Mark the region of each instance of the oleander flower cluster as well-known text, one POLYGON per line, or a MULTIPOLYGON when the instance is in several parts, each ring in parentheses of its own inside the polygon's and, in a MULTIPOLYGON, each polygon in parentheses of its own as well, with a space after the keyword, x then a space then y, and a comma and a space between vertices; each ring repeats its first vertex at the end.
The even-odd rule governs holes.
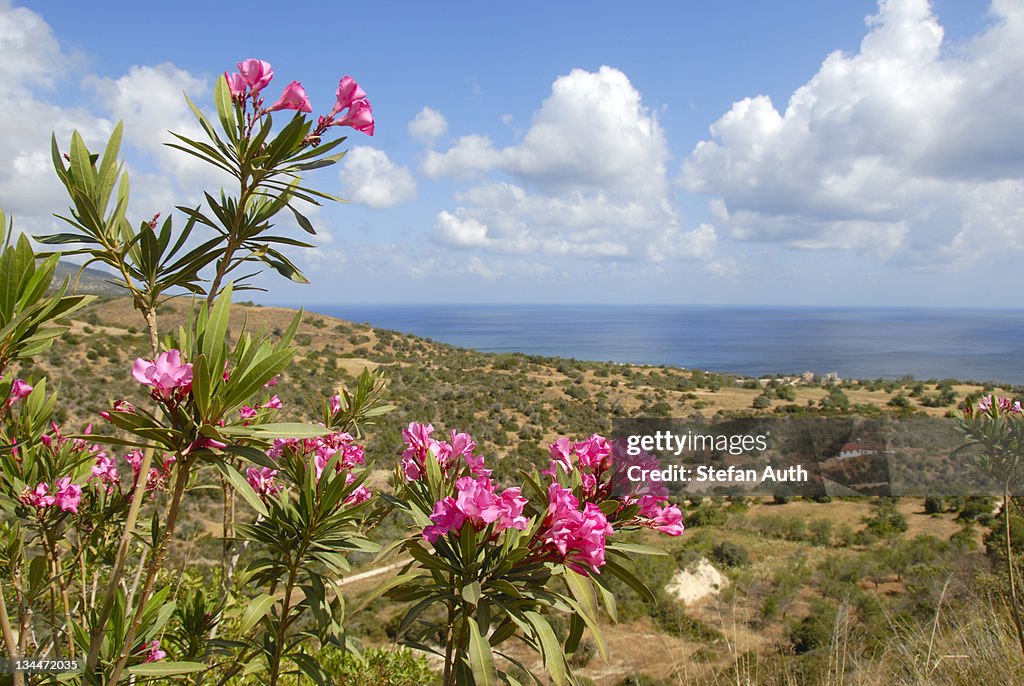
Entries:
MULTIPOLYGON (((26 486, 19 497, 21 503, 35 509, 37 517, 43 517, 49 512, 78 513, 83 494, 83 487, 75 481, 73 465, 94 458, 98 460, 109 460, 105 451, 98 445, 81 438, 73 438, 63 435, 59 427, 55 422, 51 422, 51 430, 39 438, 40 449, 49 453, 44 462, 56 466, 63 474, 51 480, 40 480, 34 487, 26 486)), ((85 428, 84 434, 91 434, 91 425, 85 428)))
POLYGON ((964 409, 964 413, 967 417, 978 415, 978 416, 985 415, 993 417, 1003 414, 1021 415, 1024 414, 1021 401, 1006 397, 989 394, 978 399, 976 403, 967 403, 964 409))
MULTIPOLYGON (((225 72, 224 77, 233 101, 240 104, 248 117, 250 128, 254 121, 266 114, 282 110, 293 110, 305 113, 312 113, 312 105, 305 89, 299 81, 292 81, 285 86, 279 98, 272 105, 264 106, 262 91, 269 85, 275 74, 271 64, 261 59, 247 59, 237 63, 238 73, 225 72), (247 110, 251 103, 252 111, 247 110)), ((347 126, 372 136, 374 131, 374 124, 372 108, 363 89, 350 76, 346 75, 340 79, 336 94, 336 101, 329 114, 318 117, 318 125, 307 141, 315 145, 323 133, 331 126, 347 126)))
MULTIPOLYGON (((265 454, 275 462, 286 460, 303 464, 305 468, 314 470, 316 481, 320 479, 325 469, 332 465, 335 473, 346 472, 346 485, 358 479, 354 469, 365 464, 365 451, 348 432, 334 432, 327 435, 303 439, 275 439, 265 454)), ((261 467, 249 467, 246 472, 247 481, 261 497, 275 496, 282 491, 281 485, 277 480, 280 470, 265 466, 261 467)), ((343 502, 347 504, 357 504, 368 501, 373 495, 365 485, 359 485, 343 502)))
POLYGON ((506 529, 530 533, 530 553, 524 560, 562 563, 582 575, 597 574, 605 564, 605 551, 609 537, 621 529, 647 527, 674 536, 683 534, 682 514, 678 506, 669 504, 667 492, 655 490, 644 484, 623 488, 612 445, 599 434, 577 442, 562 437, 550 446, 551 463, 541 474, 547 478, 546 499, 527 500, 520 486, 498 489, 482 457, 474 453, 476 445, 470 435, 452 431, 448 441, 437 440, 432 425, 413 422, 402 432, 405 445, 399 470, 407 482, 421 482, 434 462, 448 491, 434 502, 421 538, 434 545, 443 536, 458 538, 470 530, 475 533, 486 531, 487 541, 497 541, 506 529))

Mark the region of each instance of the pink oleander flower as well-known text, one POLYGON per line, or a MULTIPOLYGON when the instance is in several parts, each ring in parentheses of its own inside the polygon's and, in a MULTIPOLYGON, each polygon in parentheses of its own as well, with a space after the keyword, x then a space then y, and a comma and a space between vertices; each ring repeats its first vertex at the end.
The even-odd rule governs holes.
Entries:
POLYGON ((275 478, 279 471, 265 467, 257 468, 251 467, 246 470, 246 480, 258 495, 262 497, 273 496, 277 494, 281 491, 280 485, 276 483, 275 478))
POLYGON ((482 522, 484 513, 494 504, 495 496, 491 480, 486 477, 462 477, 456 481, 457 494, 456 499, 456 507, 471 519, 482 522))
POLYGON ((605 515, 596 504, 588 502, 585 506, 582 520, 574 533, 575 539, 566 558, 567 566, 584 575, 588 575, 588 570, 599 574, 599 568, 605 564, 605 553, 606 537, 614 532, 605 515))
POLYGON ((553 482, 549 487, 548 528, 543 542, 553 545, 562 557, 566 565, 580 574, 599 573, 599 568, 604 565, 605 560, 604 556, 606 537, 614 532, 605 515, 596 504, 588 502, 584 504, 584 509, 580 511, 578 499, 569 490, 553 482))
POLYGON ((642 501, 644 496, 650 495, 656 498, 658 503, 663 502, 668 499, 669 492, 664 483, 646 480, 642 481, 634 481, 629 478, 630 467, 635 466, 639 467, 641 471, 648 470, 656 470, 660 468, 660 464, 656 456, 646 452, 641 452, 637 455, 629 455, 627 443, 620 439, 612 442, 612 467, 609 480, 609 495, 614 498, 627 503, 642 501))
POLYGON ((237 64, 242 81, 249 87, 254 99, 258 96, 259 92, 268 85, 273 78, 274 72, 270 64, 262 60, 256 59, 247 59, 237 64))
POLYGON ((635 501, 639 507, 638 516, 642 518, 650 519, 658 516, 661 512, 662 506, 667 500, 667 496, 654 495, 650 494, 645 494, 635 501))
POLYGON ((517 487, 511 487, 504 490, 485 511, 483 517, 485 521, 492 521, 495 526, 495 532, 500 532, 508 528, 514 528, 520 530, 526 530, 529 522, 523 514, 524 508, 528 501, 525 497, 521 497, 521 489, 517 487))
MULTIPOLYGON (((341 469, 351 469, 357 465, 361 465, 365 463, 365 452, 363 446, 349 443, 341 446, 342 456, 338 463, 341 469)), ((347 433, 342 435, 348 436, 347 433)))
POLYGON ((464 458, 469 468, 471 474, 475 476, 490 476, 493 471, 484 467, 484 457, 482 456, 470 454, 466 454, 464 458))
POLYGON ((411 422, 403 432, 403 439, 407 446, 402 455, 402 467, 405 478, 409 481, 418 480, 422 476, 427 453, 438 454, 440 449, 439 442, 429 437, 434 430, 431 424, 423 424, 416 422, 411 422))
MULTIPOLYGON (((112 410, 116 412, 121 412, 135 414, 136 410, 132 404, 124 400, 119 399, 114 402, 112 410)), ((97 413, 106 420, 110 422, 110 413, 102 411, 97 413)))
MULTIPOLYGON (((349 505, 357 505, 367 501, 372 497, 372 492, 364 485, 360 485, 352 491, 352 492, 343 502, 349 505)), ((356 478, 355 474, 349 473, 346 476, 346 485, 351 484, 356 478)))
POLYGON ((684 532, 681 509, 675 505, 666 505, 658 511, 655 517, 642 524, 672 536, 681 536, 684 532))
POLYGON ((277 385, 279 378, 278 374, 268 381, 262 386, 265 388, 269 388, 277 385))
POLYGON ((540 473, 549 475, 553 477, 557 477, 557 467, 561 466, 565 473, 569 473, 574 469, 571 457, 574 451, 572 442, 567 437, 563 437, 556 440, 556 442, 549 445, 551 460, 550 468, 540 473))
POLYGON ((233 99, 240 100, 245 96, 246 84, 245 79, 241 74, 237 73, 229 74, 228 72, 224 72, 224 76, 230 92, 233 99))
POLYGON ((367 501, 372 497, 372 493, 368 488, 363 485, 359 485, 344 501, 345 504, 354 505, 360 504, 367 501))
POLYGON ((598 485, 598 480, 596 475, 590 472, 581 472, 581 483, 584 495, 588 498, 596 494, 598 485))
POLYGON ((273 439, 271 447, 266 452, 269 457, 275 460, 280 459, 285 448, 300 443, 299 439, 283 438, 273 439))
POLYGON ((365 464, 365 452, 363 447, 355 444, 352 436, 344 431, 306 440, 301 443, 303 452, 313 454, 313 463, 316 470, 316 476, 319 480, 323 470, 334 455, 340 452, 340 457, 335 464, 335 471, 350 470, 355 466, 365 464))
POLYGON ((372 108, 369 102, 365 100, 358 100, 352 103, 345 117, 330 123, 329 126, 348 126, 353 128, 370 136, 374 135, 374 122, 372 108))
POLYGON ((340 395, 334 395, 329 398, 329 404, 330 410, 332 414, 336 414, 340 412, 342 408, 340 395))
POLYGON ((268 402, 261 406, 266 409, 280 409, 283 407, 282 402, 276 394, 272 395, 268 402))
POLYGON ((470 436, 464 433, 458 433, 453 430, 451 433, 451 442, 440 442, 438 445, 437 457, 440 467, 445 468, 452 465, 465 455, 471 454, 476 445, 470 436))
POLYGON ((256 416, 257 412, 257 409, 247 406, 243 406, 239 411, 240 416, 243 420, 246 419, 250 419, 256 416))
POLYGON ((605 438, 597 434, 593 434, 590 438, 575 443, 574 448, 578 459, 578 463, 581 468, 588 468, 596 470, 604 470, 610 466, 612 451, 611 447, 605 438))
POLYGON ((336 93, 336 102, 330 113, 329 117, 333 117, 345 109, 350 107, 356 101, 366 99, 366 94, 363 90, 350 76, 346 75, 340 81, 336 93))
POLYGON ((166 399, 171 397, 174 392, 180 388, 187 390, 191 388, 192 374, 192 365, 188 363, 183 363, 180 351, 173 349, 160 354, 155 361, 146 360, 138 358, 133 367, 132 374, 135 379, 141 383, 153 387, 155 393, 166 399))
POLYGON ((435 523, 424 530, 423 535, 428 541, 434 542, 437 537, 459 528, 468 520, 478 531, 493 523, 495 533, 499 533, 507 528, 526 529, 528 521, 523 514, 527 499, 521 496, 521 490, 517 487, 507 489, 500 494, 495 493, 493 482, 486 476, 466 476, 458 479, 455 486, 457 493, 454 499, 450 496, 435 503, 434 512, 430 519, 435 523))
POLYGON ((465 521, 466 515, 457 507, 455 499, 450 496, 446 497, 434 503, 433 513, 429 517, 434 524, 427 526, 422 533, 423 538, 432 544, 440 537, 451 531, 460 529, 465 521))
POLYGON ((286 86, 280 98, 269 108, 264 112, 272 112, 285 109, 289 109, 307 113, 312 112, 312 108, 304 87, 298 81, 294 81, 286 86))
POLYGON ((55 497, 55 503, 62 511, 67 512, 77 513, 82 494, 82 490, 81 486, 71 483, 70 477, 63 477, 58 480, 56 485, 57 493, 55 497))
POLYGON ((168 474, 160 470, 155 467, 151 467, 147 475, 145 490, 151 493, 151 497, 155 497, 155 492, 164 488, 167 482, 168 474))
POLYGON ((125 459, 131 466, 136 479, 141 468, 141 464, 143 460, 143 455, 141 451, 136 449, 128 452, 125 456, 125 459))
POLYGON ((39 482, 33 490, 26 486, 20 496, 20 501, 24 504, 35 508, 38 510, 50 507, 56 502, 56 497, 49 494, 49 486, 44 482, 39 482))
POLYGON ((167 653, 160 649, 160 641, 155 639, 148 644, 144 644, 144 648, 147 649, 147 654, 144 661, 147 663, 159 661, 164 659, 167 657, 167 653))
POLYGON ((102 451, 96 458, 96 461, 91 469, 92 479, 96 479, 105 484, 113 484, 119 482, 119 472, 112 459, 102 451))
POLYGON ((16 378, 12 384, 10 395, 6 403, 8 407, 21 400, 27 397, 33 389, 33 387, 21 379, 16 378))
POLYGON ((227 444, 218 440, 204 436, 199 436, 185 449, 184 453, 190 453, 195 451, 204 449, 213 450, 222 450, 227 447, 227 444))
POLYGON ((1022 409, 1020 401, 1014 401, 1008 397, 994 396, 990 394, 979 399, 973 410, 980 413, 985 413, 992 414, 993 406, 997 409, 999 413, 1004 413, 1009 412, 1013 414, 1022 414, 1022 409))
MULTIPOLYGON (((170 477, 172 468, 176 460, 175 455, 166 455, 159 467, 151 467, 146 476, 146 491, 151 493, 151 497, 155 497, 155 492, 164 488, 170 477)), ((144 454, 139 450, 132 450, 125 455, 125 459, 132 468, 133 476, 133 489, 139 478, 144 454)))

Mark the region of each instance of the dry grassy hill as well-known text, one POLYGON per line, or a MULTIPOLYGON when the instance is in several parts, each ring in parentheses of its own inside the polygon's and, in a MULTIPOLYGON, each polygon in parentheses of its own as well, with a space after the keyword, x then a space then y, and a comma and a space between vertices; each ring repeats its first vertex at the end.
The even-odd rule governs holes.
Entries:
MULTIPOLYGON (((715 498, 686 503, 687 534, 666 544, 669 557, 637 560, 640 574, 656 591, 660 603, 650 606, 627 587, 618 590, 621 623, 606 627, 612 662, 594 656, 592 642, 575 661, 580 674, 597 685, 658 684, 975 683, 981 673, 1012 680, 1021 676, 1021 666, 1010 651, 999 587, 980 544, 992 523, 992 503, 960 498, 944 501, 938 513, 926 513, 923 499, 909 497, 896 502, 864 498, 829 501, 715 498), (677 574, 699 559, 708 559, 727 576, 727 586, 688 606, 666 591, 677 574), (927 666, 930 654, 971 654, 971 658, 927 666)), ((298 354, 276 388, 291 418, 309 417, 305 404, 314 396, 332 393, 366 368, 386 370, 389 400, 398 409, 372 428, 367 439, 368 454, 381 466, 375 487, 387 487, 383 475, 400 448, 400 428, 413 419, 471 432, 500 475, 544 463, 547 443, 558 436, 607 432, 615 417, 715 415, 921 413, 941 418, 969 394, 1004 390, 946 381, 848 381, 829 385, 788 378, 752 379, 673 368, 610 364, 512 354, 486 354, 308 312, 296 336, 298 354)), ((142 389, 130 376, 132 363, 148 346, 142 323, 127 299, 99 301, 76 315, 64 337, 19 374, 29 378, 44 372, 60 385, 60 420, 73 431, 91 421, 106 430, 97 413, 117 398, 142 401, 142 389)), ((191 499, 179 533, 190 542, 178 563, 201 569, 218 555, 220 504, 214 492, 191 499)), ((380 600, 350 622, 352 632, 370 644, 388 645, 399 609, 380 600)), ((295 314, 292 310, 237 303, 232 310, 231 332, 247 327, 279 335, 295 314)), ((184 322, 191 303, 180 298, 161 309, 160 331, 170 333, 184 322)), ((402 534, 402 523, 388 520, 373 534, 384 541, 402 534)), ((356 597, 382 578, 375 575, 350 587, 356 597)))

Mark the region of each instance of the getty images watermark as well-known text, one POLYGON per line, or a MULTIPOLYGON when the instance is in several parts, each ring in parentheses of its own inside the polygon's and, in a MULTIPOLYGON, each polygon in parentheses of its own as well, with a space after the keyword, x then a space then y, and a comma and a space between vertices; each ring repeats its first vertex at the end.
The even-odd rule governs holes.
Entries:
MULTIPOLYGON (((781 466, 744 467, 733 464, 720 466, 709 464, 686 465, 674 463, 651 468, 638 463, 629 465, 626 469, 626 477, 633 482, 717 483, 722 484, 741 483, 745 484, 776 483, 808 483, 811 474, 801 463, 781 466)), ((739 456, 756 451, 762 453, 769 450, 770 431, 760 434, 700 433, 688 428, 684 433, 675 433, 670 428, 646 434, 632 434, 625 437, 627 455, 636 458, 644 454, 669 455, 679 458, 684 454, 715 453, 739 456)))
POLYGON ((622 487, 650 484, 680 497, 699 497, 712 495, 881 496, 969 495, 1002 492, 999 484, 988 483, 971 467, 972 457, 968 452, 954 452, 963 440, 953 420, 934 417, 863 417, 852 415, 817 417, 787 415, 744 417, 639 418, 613 420, 612 437, 622 487))

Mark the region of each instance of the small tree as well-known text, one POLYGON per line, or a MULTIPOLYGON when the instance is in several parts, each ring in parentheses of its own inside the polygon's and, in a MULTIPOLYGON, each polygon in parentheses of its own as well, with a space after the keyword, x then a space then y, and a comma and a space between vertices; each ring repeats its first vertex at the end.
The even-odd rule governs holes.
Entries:
POLYGON ((1014 538, 1011 523, 1010 509, 1014 493, 1024 484, 1024 418, 1020 401, 989 395, 983 397, 976 403, 968 402, 963 412, 957 416, 958 425, 968 441, 954 452, 954 456, 963 451, 974 452, 974 466, 980 474, 998 484, 1002 495, 1003 549, 1005 553, 1005 567, 1010 593, 1010 602, 1020 648, 1024 654, 1024 622, 1019 605, 1014 557, 1014 538))

